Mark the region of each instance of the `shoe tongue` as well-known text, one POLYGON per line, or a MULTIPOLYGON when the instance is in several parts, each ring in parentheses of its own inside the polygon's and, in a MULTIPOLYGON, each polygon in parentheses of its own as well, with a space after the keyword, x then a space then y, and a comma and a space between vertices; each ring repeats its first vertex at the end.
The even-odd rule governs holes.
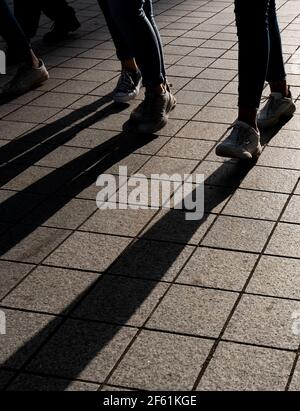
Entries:
POLYGON ((269 95, 272 97, 276 100, 281 99, 283 97, 282 93, 278 92, 273 92, 269 95))

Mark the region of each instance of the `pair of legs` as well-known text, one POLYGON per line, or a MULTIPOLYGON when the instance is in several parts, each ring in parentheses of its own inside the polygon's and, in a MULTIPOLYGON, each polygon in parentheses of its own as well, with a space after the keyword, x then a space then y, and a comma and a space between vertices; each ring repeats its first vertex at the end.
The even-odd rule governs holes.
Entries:
POLYGON ((154 19, 153 12, 152 0, 98 0, 100 6, 102 10, 116 48, 117 55, 124 69, 137 70, 138 66, 142 74, 144 85, 149 88, 161 91, 165 82, 166 77, 161 39, 154 19))
POLYGON ((65 26, 67 31, 69 24, 75 20, 75 13, 73 8, 69 6, 66 0, 14 0, 14 12, 16 17, 28 39, 33 38, 37 31, 39 25, 40 17, 42 12, 51 20, 61 27, 65 26))
POLYGON ((38 67, 39 63, 38 59, 35 55, 24 33, 15 18, 7 4, 5 0, 0 0, 0 34, 11 48, 17 50, 20 56, 20 60, 33 67, 38 67))
POLYGON ((48 79, 49 75, 42 61, 37 58, 32 49, 25 35, 8 6, 5 0, 0 0, 0 34, 11 49, 16 50, 19 56, 19 60, 23 63, 20 67, 13 79, 2 87, 2 94, 15 95, 21 94, 40 84, 48 79))
POLYGON ((283 57, 280 32, 277 19, 275 0, 253 0, 249 1, 241 0, 235 0, 235 9, 239 43, 239 119, 249 124, 253 127, 257 129, 256 119, 265 81, 269 82, 272 92, 279 92, 286 97, 288 93, 283 57))
POLYGON ((109 29, 116 48, 117 55, 122 64, 122 72, 117 86, 113 94, 115 102, 126 102, 136 97, 139 91, 142 78, 146 91, 144 101, 131 113, 130 120, 122 126, 125 131, 132 131, 140 133, 155 133, 166 125, 169 112, 176 106, 176 101, 166 82, 166 77, 163 53, 163 48, 159 32, 154 20, 152 0, 97 0, 104 14, 109 29))
POLYGON ((296 108, 287 85, 283 57, 280 32, 277 19, 275 0, 235 0, 235 8, 239 45, 239 99, 238 103, 239 109, 238 121, 233 124, 227 137, 216 147, 216 154, 220 156, 247 159, 257 158, 262 151, 259 128, 269 128, 278 124, 283 117, 288 117, 293 114, 296 108), (269 82, 271 93, 265 106, 258 112, 265 81, 269 82))

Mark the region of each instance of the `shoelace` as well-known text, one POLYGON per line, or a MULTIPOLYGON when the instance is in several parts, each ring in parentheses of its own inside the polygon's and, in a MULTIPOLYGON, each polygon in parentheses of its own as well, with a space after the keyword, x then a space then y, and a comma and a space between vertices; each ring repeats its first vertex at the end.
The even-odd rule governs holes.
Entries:
POLYGON ((261 100, 262 103, 266 103, 266 104, 263 109, 264 111, 265 109, 267 116, 273 108, 274 104, 276 100, 274 96, 270 95, 268 96, 263 96, 261 100))
POLYGON ((238 132, 236 134, 236 143, 239 145, 245 146, 245 145, 249 144, 250 141, 248 140, 249 139, 245 140, 246 130, 241 125, 234 123, 228 127, 227 131, 229 131, 232 129, 237 129, 238 132))
POLYGON ((128 92, 128 90, 132 90, 134 87, 135 86, 133 81, 128 71, 122 71, 117 87, 117 90, 121 92, 128 92))

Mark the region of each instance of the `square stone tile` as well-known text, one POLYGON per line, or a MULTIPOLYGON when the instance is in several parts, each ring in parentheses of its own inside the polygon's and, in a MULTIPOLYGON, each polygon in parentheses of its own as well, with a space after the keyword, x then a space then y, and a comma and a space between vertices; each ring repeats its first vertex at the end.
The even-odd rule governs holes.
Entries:
POLYGON ((237 106, 237 96, 230 94, 229 94, 219 93, 221 94, 217 94, 208 104, 208 106, 213 107, 228 108, 232 109, 232 108, 237 106))
POLYGON ((289 389, 291 391, 299 391, 300 389, 300 367, 299 358, 294 372, 294 373, 289 389))
POLYGON ((215 94, 213 93, 206 92, 200 93, 196 91, 184 90, 180 90, 176 95, 176 97, 180 103, 184 104, 188 104, 202 106, 206 104, 213 98, 215 94))
POLYGON ((300 302, 267 297, 244 295, 228 325, 224 335, 224 339, 228 339, 236 341, 287 349, 297 349, 300 341, 300 335, 296 335, 295 328, 295 313, 299 313, 300 307, 300 302))
POLYGON ((60 320, 56 317, 34 313, 29 313, 4 309, 3 310, 6 316, 6 335, 0 335, 0 356, 1 364, 6 367, 20 368, 42 343, 53 330, 55 326, 59 325, 60 320))
POLYGON ((277 135, 272 138, 269 144, 269 146, 274 146, 292 148, 299 149, 300 147, 300 130, 298 131, 286 130, 280 130, 280 131, 277 135))
POLYGON ((200 391, 284 391, 294 359, 294 354, 289 352, 250 346, 221 342, 204 375, 197 389, 200 391))
POLYGON ((270 241, 266 250, 266 253, 291 257, 300 258, 300 246, 299 248, 300 240, 300 225, 293 224, 279 223, 270 241))
POLYGON ((36 165, 40 166, 57 168, 62 167, 68 163, 76 159, 80 160, 80 157, 87 153, 87 150, 82 148, 62 146, 56 149, 52 150, 51 151, 50 147, 45 147, 45 149, 50 152, 43 158, 36 163, 36 165))
POLYGON ((16 169, 10 168, 5 176, 5 184, 3 185, 3 189, 7 189, 19 191, 26 189, 26 193, 44 194, 48 194, 56 190, 60 187, 66 182, 70 179, 70 173, 63 171, 55 170, 55 174, 53 169, 49 168, 33 166, 27 168, 23 171, 24 168, 22 164, 22 170, 16 173, 16 169))
POLYGON ((68 90, 73 92, 71 93, 61 93, 49 92, 44 94, 36 99, 31 103, 33 106, 44 107, 65 108, 72 104, 82 96, 79 94, 74 94, 75 90, 71 88, 68 90))
POLYGON ((192 121, 187 124, 176 136, 204 140, 209 140, 218 141, 226 130, 226 125, 224 128, 224 125, 205 122, 200 122, 192 121))
POLYGON ((2 299, 5 295, 7 293, 19 282, 25 277, 34 266, 35 265, 17 263, 6 261, 0 260, 0 299, 2 299))
MULTIPOLYGON (((220 123, 230 124, 234 122, 237 116, 237 111, 234 109, 226 108, 228 109, 223 108, 211 107, 205 107, 192 119, 194 120, 207 122, 220 123)), ((226 127, 223 127, 224 132, 226 127)))
POLYGON ((71 310, 73 306, 81 296, 98 278, 98 274, 84 272, 71 270, 61 269, 50 267, 40 266, 35 270, 13 291, 3 300, 3 304, 11 307, 43 312, 49 312, 55 314, 65 313, 71 310))
POLYGON ((238 189, 234 194, 223 211, 224 214, 235 216, 247 217, 260 219, 277 220, 288 198, 288 195, 258 191, 238 189))
POLYGON ((226 187, 238 187, 248 170, 245 166, 237 162, 227 161, 221 163, 213 161, 202 161, 198 167, 195 171, 195 174, 203 174, 205 178, 205 183, 206 185, 226 187))
POLYGON ((247 288, 247 292, 276 296, 284 298, 289 298, 300 299, 300 260, 297 259, 268 256, 262 256, 262 257, 247 288))
POLYGON ((130 385, 139 389, 160 390, 191 390, 203 364, 212 346, 212 342, 198 338, 147 331, 143 331, 130 349, 109 381, 109 383, 119 385, 130 385))
POLYGON ((153 174, 166 174, 170 176, 174 174, 178 174, 181 176, 191 173, 196 166, 198 162, 195 160, 189 160, 177 158, 165 157, 153 157, 139 170, 139 174, 143 174, 147 177, 149 177, 153 174))
POLYGON ((189 90, 201 92, 212 92, 210 93, 218 92, 228 83, 225 81, 219 80, 215 80, 201 79, 197 78, 192 80, 182 89, 185 90, 189 90))
POLYGON ((283 221, 287 222, 300 224, 300 196, 294 195, 291 199, 281 219, 283 221))
POLYGON ((149 281, 105 275, 98 284, 81 304, 74 314, 77 317, 85 318, 107 322, 117 323, 123 325, 142 326, 166 290, 167 284, 149 281))
POLYGON ((25 133, 28 132, 35 127, 35 124, 27 122, 21 122, 1 120, 0 125, 1 123, 1 138, 7 140, 11 140, 15 138, 20 136, 25 133))
POLYGON ((27 105, 29 106, 24 106, 5 117, 5 120, 14 121, 25 122, 30 120, 31 123, 39 123, 43 122, 58 113, 61 110, 58 108, 40 107, 37 111, 36 107, 27 105))
POLYGON ((218 337, 233 307, 238 295, 236 293, 213 290, 203 289, 196 287, 180 285, 173 285, 148 322, 146 327, 163 330, 216 338, 218 337))
POLYGON ((4 245, 0 248, 2 252, 2 258, 10 260, 28 263, 38 264, 52 251, 63 242, 70 232, 66 230, 42 227, 39 227, 35 229, 31 226, 23 225, 24 226, 18 225, 10 230, 2 236, 0 243, 4 245))
POLYGON ((35 221, 41 221, 45 226, 57 228, 74 229, 78 228, 93 212, 97 210, 96 202, 91 201, 76 199, 69 200, 69 198, 65 198, 58 196, 56 198, 52 198, 35 209, 34 215, 30 214, 21 222, 31 224, 35 221))
POLYGON ((29 392, 38 392, 40 391, 44 392, 48 391, 52 392, 71 391, 89 391, 98 391, 99 385, 91 383, 82 382, 63 379, 56 379, 52 377, 46 377, 34 375, 29 374, 21 373, 11 385, 9 386, 8 391, 29 392))
POLYGON ((72 379, 76 378, 100 382, 103 382, 136 333, 136 329, 132 328, 123 328, 115 326, 88 322, 77 320, 68 320, 48 342, 27 367, 28 370, 40 373, 55 375, 72 379))
POLYGON ((129 236, 136 236, 145 226, 158 210, 144 209, 132 209, 100 209, 91 217, 85 222, 81 228, 82 230, 102 233, 129 236))
POLYGON ((195 247, 190 246, 186 246, 165 242, 150 241, 139 239, 131 246, 109 270, 109 272, 116 274, 134 276, 132 277, 146 278, 158 280, 172 281, 186 262, 195 247))
POLYGON ((266 147, 262 154, 258 160, 258 165, 263 165, 271 167, 276 167, 283 168, 300 170, 300 150, 290 149, 286 148, 272 147, 266 147))
POLYGON ((226 289, 237 291, 241 291, 254 266, 258 256, 253 254, 214 249, 208 249, 202 247, 196 250, 196 251, 179 276, 177 282, 194 285, 208 287, 226 289))
POLYGON ((286 193, 291 193, 300 175, 299 171, 280 169, 276 168, 264 167, 257 166, 251 169, 247 175, 241 183, 241 187, 250 189, 286 193))
POLYGON ((210 141, 190 139, 180 138, 172 138, 157 154, 162 156, 171 157, 177 157, 189 159, 195 159, 199 160, 203 159, 212 148, 214 143, 210 141))
POLYGON ((197 245, 203 237, 215 219, 215 215, 209 214, 205 215, 201 220, 187 220, 185 211, 180 210, 161 210, 154 218, 146 229, 142 234, 142 238, 146 239, 170 241, 197 245))
POLYGON ((263 248, 272 230, 274 223, 265 221, 233 217, 220 216, 215 223, 203 241, 203 245, 214 247, 256 252, 260 252, 263 248))
POLYGON ((105 271, 114 260, 119 256, 129 243, 130 239, 120 237, 89 233, 79 232, 75 232, 58 248, 44 261, 48 264, 63 267, 96 271, 105 271))

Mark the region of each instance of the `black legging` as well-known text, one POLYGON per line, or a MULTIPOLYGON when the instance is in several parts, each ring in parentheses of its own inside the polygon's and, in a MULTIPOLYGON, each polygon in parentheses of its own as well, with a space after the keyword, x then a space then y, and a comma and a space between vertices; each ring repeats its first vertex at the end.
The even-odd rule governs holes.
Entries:
POLYGON ((239 106, 247 108, 257 108, 259 107, 265 81, 271 82, 284 80, 286 77, 283 58, 280 32, 277 19, 275 0, 235 0, 235 4, 236 22, 238 31, 239 45, 239 106))
POLYGON ((26 62, 31 60, 31 49, 30 45, 27 40, 26 37, 7 4, 5 0, 0 0, 0 34, 11 48, 18 51, 21 58, 26 62))
POLYGON ((66 21, 70 13, 74 13, 73 8, 69 6, 66 0, 14 0, 14 10, 15 16, 20 24, 26 35, 29 39, 34 37, 37 31, 39 24, 41 12, 42 12, 50 19, 55 22, 62 21, 62 22, 66 21))

